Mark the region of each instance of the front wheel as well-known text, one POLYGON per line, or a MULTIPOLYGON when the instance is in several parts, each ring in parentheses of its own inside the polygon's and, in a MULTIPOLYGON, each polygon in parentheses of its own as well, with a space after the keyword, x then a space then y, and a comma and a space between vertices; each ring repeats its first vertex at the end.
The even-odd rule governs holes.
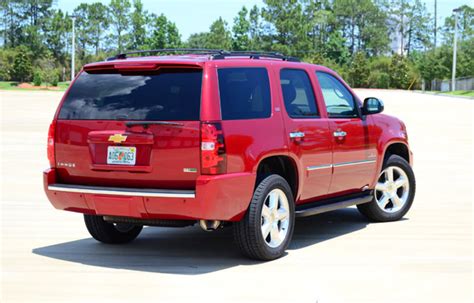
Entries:
POLYGON ((252 200, 245 216, 242 220, 234 225, 234 236, 243 254, 253 259, 268 261, 281 257, 284 253, 290 242, 292 237, 294 225, 294 201, 292 192, 286 180, 278 175, 270 175, 260 182, 255 191, 252 200))
POLYGON ((381 222, 394 221, 401 219, 408 211, 412 205, 415 193, 415 186, 416 186, 414 174, 408 162, 404 159, 396 155, 391 155, 384 164, 382 171, 379 176, 374 191, 374 198, 372 202, 361 204, 357 206, 360 212, 368 218, 373 221, 381 222))
POLYGON ((84 215, 84 220, 87 228, 92 237, 98 241, 109 244, 119 244, 131 242, 133 240, 139 235, 143 227, 139 225, 135 225, 126 223, 110 223, 105 221, 102 216, 88 215, 84 215))

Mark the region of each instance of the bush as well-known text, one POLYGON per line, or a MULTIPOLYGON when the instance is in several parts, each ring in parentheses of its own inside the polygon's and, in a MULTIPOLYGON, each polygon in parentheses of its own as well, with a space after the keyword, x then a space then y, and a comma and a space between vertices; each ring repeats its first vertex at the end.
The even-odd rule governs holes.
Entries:
POLYGON ((33 82, 34 86, 41 86, 42 82, 42 80, 41 73, 39 71, 35 71, 34 74, 33 78, 33 82))
POLYGON ((12 80, 16 80, 21 82, 25 82, 31 80, 32 70, 32 65, 31 60, 29 56, 27 48, 22 46, 18 48, 17 53, 14 60, 12 68, 12 80))
POLYGON ((370 72, 367 59, 363 52, 357 52, 354 56, 354 58, 349 69, 348 75, 351 86, 358 87, 356 88, 363 87, 367 87, 369 74, 370 72))
POLYGON ((57 72, 52 78, 50 83, 53 87, 57 87, 58 85, 59 79, 59 75, 58 77, 57 72))
POLYGON ((409 61, 404 57, 397 54, 394 54, 391 61, 390 68, 390 87, 393 88, 406 89, 410 86, 410 82, 409 71, 410 73, 409 65, 409 61))
POLYGON ((15 58, 17 54, 15 50, 13 49, 0 49, 0 81, 11 81, 11 78, 12 68, 15 58))
POLYGON ((59 78, 57 69, 49 68, 48 68, 43 71, 43 79, 44 81, 52 86, 57 86, 59 81, 59 78))
POLYGON ((390 77, 388 73, 382 71, 376 70, 372 72, 371 72, 368 79, 368 87, 373 88, 379 88, 388 89, 390 86, 390 77))

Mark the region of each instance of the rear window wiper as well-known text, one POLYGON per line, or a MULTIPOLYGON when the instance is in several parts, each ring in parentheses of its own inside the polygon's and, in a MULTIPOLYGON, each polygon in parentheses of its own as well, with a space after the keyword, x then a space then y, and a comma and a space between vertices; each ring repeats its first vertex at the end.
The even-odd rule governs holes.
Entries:
POLYGON ((144 128, 148 128, 150 124, 151 125, 158 125, 173 126, 180 127, 185 125, 182 123, 166 121, 129 121, 124 124, 128 127, 137 126, 143 126, 144 128))

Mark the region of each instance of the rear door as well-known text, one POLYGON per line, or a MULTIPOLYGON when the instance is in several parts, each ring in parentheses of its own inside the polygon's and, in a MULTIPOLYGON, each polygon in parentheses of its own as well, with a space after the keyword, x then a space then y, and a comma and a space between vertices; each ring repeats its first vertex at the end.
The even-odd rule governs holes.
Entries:
POLYGON ((332 171, 331 165, 332 149, 331 136, 329 130, 329 125, 327 119, 322 119, 321 114, 316 101, 312 82, 306 69, 288 68, 284 68, 279 71, 280 84, 283 102, 285 106, 286 115, 284 114, 285 125, 289 142, 289 150, 298 159, 301 164, 302 186, 300 201, 308 200, 328 194, 332 171))
POLYGON ((58 115, 55 150, 59 183, 88 185, 150 188, 193 189, 200 169, 200 106, 203 69, 191 68, 162 67, 152 71, 108 70, 85 71, 81 73, 67 94, 58 115))
POLYGON ((316 73, 320 88, 323 96, 330 125, 333 147, 333 175, 329 191, 329 194, 357 192, 363 189, 370 184, 374 176, 376 169, 376 145, 373 137, 370 136, 369 128, 370 126, 367 120, 362 120, 358 111, 358 104, 355 98, 352 94, 338 78, 328 73, 318 71, 316 73))

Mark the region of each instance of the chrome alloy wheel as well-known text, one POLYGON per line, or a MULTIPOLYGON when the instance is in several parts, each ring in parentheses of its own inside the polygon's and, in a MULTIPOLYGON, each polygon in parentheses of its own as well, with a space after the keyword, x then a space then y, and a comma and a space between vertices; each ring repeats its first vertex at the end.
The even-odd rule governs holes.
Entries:
POLYGON ((289 202, 284 192, 279 189, 274 189, 268 193, 262 206, 261 215, 261 231, 263 239, 268 246, 274 248, 280 246, 286 238, 288 231, 290 220, 289 202))
POLYGON ((389 166, 382 171, 375 187, 375 197, 377 204, 384 212, 391 213, 399 211, 406 203, 409 197, 410 183, 407 174, 400 168, 396 166, 389 166))

